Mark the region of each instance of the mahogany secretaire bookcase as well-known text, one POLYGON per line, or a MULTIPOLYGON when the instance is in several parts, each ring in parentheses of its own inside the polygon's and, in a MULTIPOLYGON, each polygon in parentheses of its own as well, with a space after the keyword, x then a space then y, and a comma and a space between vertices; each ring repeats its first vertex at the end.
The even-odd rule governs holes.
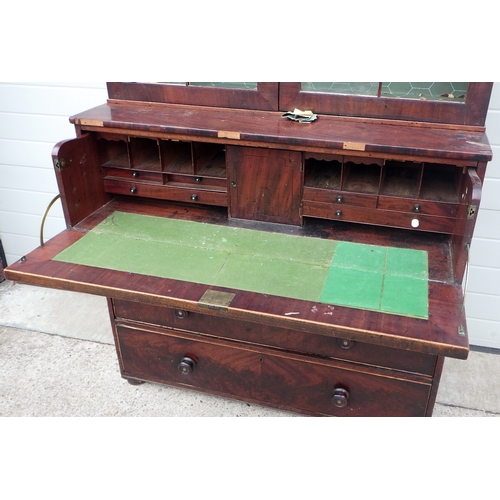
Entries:
POLYGON ((140 83, 108 83, 109 102, 71 118, 78 137, 56 144, 52 157, 68 228, 4 271, 8 280, 107 296, 122 377, 133 383, 152 382, 187 388, 311 415, 350 416, 431 416, 445 356, 466 360, 469 348, 462 287, 487 163, 492 157, 484 126, 492 83, 140 83), (315 113, 314 119, 303 121, 282 116, 297 109, 315 113))

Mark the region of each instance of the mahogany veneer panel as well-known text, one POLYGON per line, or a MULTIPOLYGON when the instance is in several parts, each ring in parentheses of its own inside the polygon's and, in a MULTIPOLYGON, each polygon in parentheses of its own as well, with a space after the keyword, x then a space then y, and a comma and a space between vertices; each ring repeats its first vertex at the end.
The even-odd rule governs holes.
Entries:
POLYGON ((141 132, 158 138, 175 136, 187 140, 218 142, 229 144, 275 147, 286 145, 287 149, 305 150, 312 147, 326 151, 349 152, 349 145, 364 145, 364 155, 378 154, 395 156, 402 155, 409 157, 449 159, 471 165, 479 161, 490 161, 491 153, 485 133, 467 130, 460 131, 437 127, 422 127, 415 125, 387 123, 378 121, 330 116, 320 116, 317 121, 307 125, 282 119, 282 113, 246 110, 238 110, 177 105, 110 102, 70 118, 72 122, 85 130, 124 132, 134 130, 137 135, 141 132), (239 139, 231 138, 238 133, 239 139))
POLYGON ((317 356, 333 358, 416 373, 431 376, 435 370, 436 357, 415 352, 389 348, 358 342, 349 342, 345 343, 345 339, 304 332, 245 321, 236 322, 227 317, 219 317, 193 312, 122 300, 113 300, 113 314, 118 321, 163 326, 176 330, 200 333, 208 337, 231 339, 266 347, 306 354, 313 353, 317 356))
POLYGON ((227 154, 229 167, 230 211, 230 217, 277 223, 301 224, 301 218, 299 213, 301 189, 301 153, 278 150, 269 151, 256 148, 245 148, 228 146, 227 154))
POLYGON ((265 401, 267 405, 314 415, 355 416, 425 416, 431 389, 430 381, 401 377, 394 373, 326 360, 315 359, 314 366, 310 360, 293 354, 247 345, 237 345, 219 340, 209 340, 179 332, 155 332, 118 325, 115 329, 123 376, 199 390, 258 403, 265 401), (334 387, 343 387, 349 391, 349 404, 344 408, 336 408, 331 400, 334 387), (192 373, 184 375, 176 368, 187 354, 197 361, 192 373))

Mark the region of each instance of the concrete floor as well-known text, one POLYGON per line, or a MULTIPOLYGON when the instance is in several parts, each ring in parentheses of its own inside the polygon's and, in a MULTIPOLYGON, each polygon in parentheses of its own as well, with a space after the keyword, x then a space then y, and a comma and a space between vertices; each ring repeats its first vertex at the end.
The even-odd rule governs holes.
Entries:
MULTIPOLYGON (((190 391, 151 384, 132 386, 120 377, 105 298, 70 292, 39 288, 5 281, 0 284, 0 416, 68 416, 91 417, 117 416, 280 417, 295 417, 299 415, 190 391)), ((498 381, 500 370, 500 354, 472 351, 467 361, 446 359, 441 383, 434 412, 434 417, 500 417, 500 385, 498 381)))

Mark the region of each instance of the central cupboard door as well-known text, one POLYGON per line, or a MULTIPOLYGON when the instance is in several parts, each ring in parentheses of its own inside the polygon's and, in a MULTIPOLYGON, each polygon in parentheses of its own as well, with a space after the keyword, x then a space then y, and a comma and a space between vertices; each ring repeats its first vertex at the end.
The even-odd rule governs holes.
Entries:
POLYGON ((236 146, 227 146, 227 162, 229 186, 230 210, 230 216, 234 218, 256 220, 266 222, 301 225, 300 207, 301 203, 302 167, 301 169, 302 156, 300 152, 236 146))

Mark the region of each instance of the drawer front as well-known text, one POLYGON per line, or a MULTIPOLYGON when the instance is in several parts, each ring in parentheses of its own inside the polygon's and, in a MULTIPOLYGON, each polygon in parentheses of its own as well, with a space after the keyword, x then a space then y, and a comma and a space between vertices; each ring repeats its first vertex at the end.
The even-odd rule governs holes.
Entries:
POLYGON ((229 342, 201 340, 187 334, 161 333, 135 329, 118 325, 116 331, 122 374, 125 378, 133 378, 200 390, 220 395, 310 414, 340 416, 425 416, 430 390, 430 384, 367 372, 360 372, 346 363, 323 361, 312 361, 306 356, 291 356, 267 349, 234 346, 229 342))
POLYGON ((168 186, 159 186, 147 184, 143 184, 125 181, 105 179, 104 182, 105 191, 109 193, 142 197, 203 204, 209 205, 226 206, 228 205, 226 192, 220 190, 214 191, 198 189, 194 184, 192 188, 189 186, 180 187, 168 186))
POLYGON ((227 180, 224 178, 217 178, 202 176, 168 174, 165 177, 165 183, 175 183, 187 185, 193 185, 194 188, 199 189, 208 189, 219 188, 218 190, 227 191, 227 180))
POLYGON ((105 169, 106 174, 106 178, 112 178, 127 179, 136 182, 145 182, 159 184, 163 184, 163 178, 161 173, 129 169, 109 168, 105 169))
POLYGON ((377 196, 375 195, 354 193, 350 192, 331 189, 324 189, 304 186, 303 191, 303 199, 313 201, 324 203, 331 203, 338 208, 342 208, 343 205, 349 205, 370 208, 375 208, 377 205, 377 196))
POLYGON ((303 216, 308 216, 329 219, 344 220, 350 222, 354 222, 414 230, 452 234, 456 223, 455 218, 447 217, 439 217, 418 213, 408 213, 377 209, 369 210, 358 207, 344 205, 321 203, 310 201, 303 201, 303 216))
POLYGON ((370 365, 400 370, 430 376, 434 373, 436 356, 348 340, 305 332, 281 328, 216 316, 121 300, 113 300, 115 317, 120 321, 131 321, 202 334, 224 339, 237 340, 259 346, 276 348, 299 353, 305 353, 370 365))
POLYGON ((442 217, 456 217, 458 204, 434 202, 423 200, 412 200, 393 197, 379 196, 378 203, 378 208, 385 210, 399 211, 412 213, 416 214, 431 215, 442 217))

